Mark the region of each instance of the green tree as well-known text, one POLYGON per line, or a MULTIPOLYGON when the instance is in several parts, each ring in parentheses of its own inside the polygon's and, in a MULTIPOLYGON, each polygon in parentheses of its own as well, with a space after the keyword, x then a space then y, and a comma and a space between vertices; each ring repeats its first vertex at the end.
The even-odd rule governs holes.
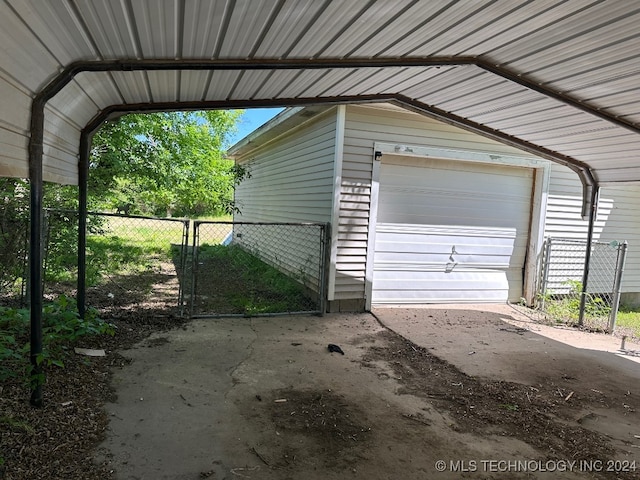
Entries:
POLYGON ((168 112, 144 114, 129 114, 107 123, 94 135, 90 161, 89 190, 92 206, 112 209, 126 205, 136 212, 159 215, 193 215, 214 214, 234 211, 233 188, 248 173, 223 156, 228 137, 235 129, 242 111, 199 111, 195 112, 168 112))

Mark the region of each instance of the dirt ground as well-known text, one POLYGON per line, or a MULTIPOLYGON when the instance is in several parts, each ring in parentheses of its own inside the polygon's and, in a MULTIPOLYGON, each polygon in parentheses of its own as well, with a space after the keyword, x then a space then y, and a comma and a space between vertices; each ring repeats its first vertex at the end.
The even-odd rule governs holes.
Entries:
POLYGON ((108 431, 94 459, 117 479, 322 479, 343 477, 358 479, 507 479, 640 478, 640 357, 640 346, 627 343, 625 352, 619 352, 619 339, 537 325, 504 306, 450 307, 375 310, 373 314, 334 314, 321 317, 231 318, 193 321, 176 330, 155 334, 121 355, 127 360, 118 363, 112 381, 118 399, 107 405, 108 431), (328 351, 328 343, 340 346, 344 354, 328 351))

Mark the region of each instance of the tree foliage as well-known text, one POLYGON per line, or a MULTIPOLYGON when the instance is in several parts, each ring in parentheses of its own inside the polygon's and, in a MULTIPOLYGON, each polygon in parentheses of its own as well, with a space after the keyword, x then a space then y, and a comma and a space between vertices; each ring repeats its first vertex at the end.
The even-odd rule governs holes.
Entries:
MULTIPOLYGON (((213 215, 234 212, 233 189, 249 172, 224 157, 224 151, 242 111, 200 111, 124 115, 116 120, 107 122, 94 136, 90 159, 89 184, 89 210, 112 210, 124 206, 128 213, 187 216, 213 215)), ((26 266, 29 213, 29 180, 13 178, 0 178, 0 294, 19 287, 15 282, 24 276, 26 266)), ((47 229, 47 275, 66 269, 76 261, 77 216, 70 213, 78 209, 78 187, 45 183, 43 206, 49 210, 46 219, 51 228, 47 229)), ((89 231, 98 231, 101 227, 99 220, 89 224, 89 231)))
POLYGON ((166 112, 146 114, 129 114, 107 123, 94 136, 90 160, 89 193, 93 203, 111 209, 126 206, 126 211, 158 215, 197 215, 227 213, 234 211, 233 189, 248 173, 223 156, 228 137, 234 130, 241 111, 199 111, 194 112, 166 112))

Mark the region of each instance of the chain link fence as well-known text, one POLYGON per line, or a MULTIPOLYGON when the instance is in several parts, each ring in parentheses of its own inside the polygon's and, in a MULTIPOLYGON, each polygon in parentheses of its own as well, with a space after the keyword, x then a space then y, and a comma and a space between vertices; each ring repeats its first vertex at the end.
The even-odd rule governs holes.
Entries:
MULTIPOLYGON (((200 317, 233 315, 254 316, 293 313, 322 313, 324 309, 327 242, 327 224, 258 223, 198 221, 91 212, 87 217, 86 280, 86 304, 99 310, 102 315, 118 316, 127 311, 152 311, 200 317)), ((43 226, 43 292, 46 300, 52 300, 62 294, 73 297, 77 294, 78 270, 78 212, 54 209, 45 211, 43 226)), ((0 256, 4 274, 0 299, 3 304, 27 304, 28 222, 24 222, 17 248, 7 249, 11 254, 0 256), (9 276, 9 259, 13 266, 9 276)))
POLYGON ((29 224, 27 216, 17 215, 13 212, 4 211, 0 211, 0 305, 16 307, 24 306, 26 301, 28 262, 28 244, 29 224))
MULTIPOLYGON (((87 238, 86 261, 87 304, 111 315, 118 315, 119 311, 137 309, 174 311, 182 307, 185 263, 189 229, 189 220, 103 213, 89 213, 87 217, 87 238)), ((44 296, 52 298, 60 294, 75 294, 78 274, 78 253, 77 249, 78 213, 71 211, 48 210, 45 216, 44 267, 44 296)))
POLYGON ((584 296, 584 305, 582 306, 584 268, 587 249, 587 241, 555 238, 546 238, 541 273, 541 278, 536 308, 542 319, 556 323, 580 324, 580 312, 583 308, 582 324, 590 329, 613 332, 620 299, 620 288, 627 248, 627 242, 592 242, 586 292, 584 296))
POLYGON ((202 317, 229 315, 256 316, 292 313, 322 313, 324 308, 325 288, 325 265, 327 225, 320 224, 263 223, 195 221, 192 253, 190 311, 191 316, 202 317))

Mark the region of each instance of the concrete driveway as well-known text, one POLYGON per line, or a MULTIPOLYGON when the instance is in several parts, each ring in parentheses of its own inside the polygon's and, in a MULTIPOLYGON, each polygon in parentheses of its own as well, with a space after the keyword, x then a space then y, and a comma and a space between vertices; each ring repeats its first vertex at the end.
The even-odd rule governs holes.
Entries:
MULTIPOLYGON (((335 314, 319 317, 230 318, 192 321, 187 327, 151 337, 123 355, 132 362, 113 375, 118 401, 107 406, 111 426, 96 461, 107 462, 118 479, 299 479, 356 478, 369 479, 486 478, 585 478, 584 467, 540 469, 541 462, 589 458, 624 461, 628 471, 633 460, 640 467, 639 429, 640 364, 612 353, 571 347, 534 331, 540 326, 526 322, 505 306, 475 308, 446 306, 420 309, 387 309, 368 314, 335 314), (506 473, 488 461, 504 459, 529 461, 506 473), (540 418, 551 426, 530 425, 529 435, 521 434, 527 420, 540 418), (563 439, 570 430, 585 440, 578 446, 563 439), (340 345, 345 355, 327 350, 328 343, 340 345), (384 325, 403 336, 396 338, 384 325)), ((623 471, 616 478, 636 478, 637 472, 623 471)))

